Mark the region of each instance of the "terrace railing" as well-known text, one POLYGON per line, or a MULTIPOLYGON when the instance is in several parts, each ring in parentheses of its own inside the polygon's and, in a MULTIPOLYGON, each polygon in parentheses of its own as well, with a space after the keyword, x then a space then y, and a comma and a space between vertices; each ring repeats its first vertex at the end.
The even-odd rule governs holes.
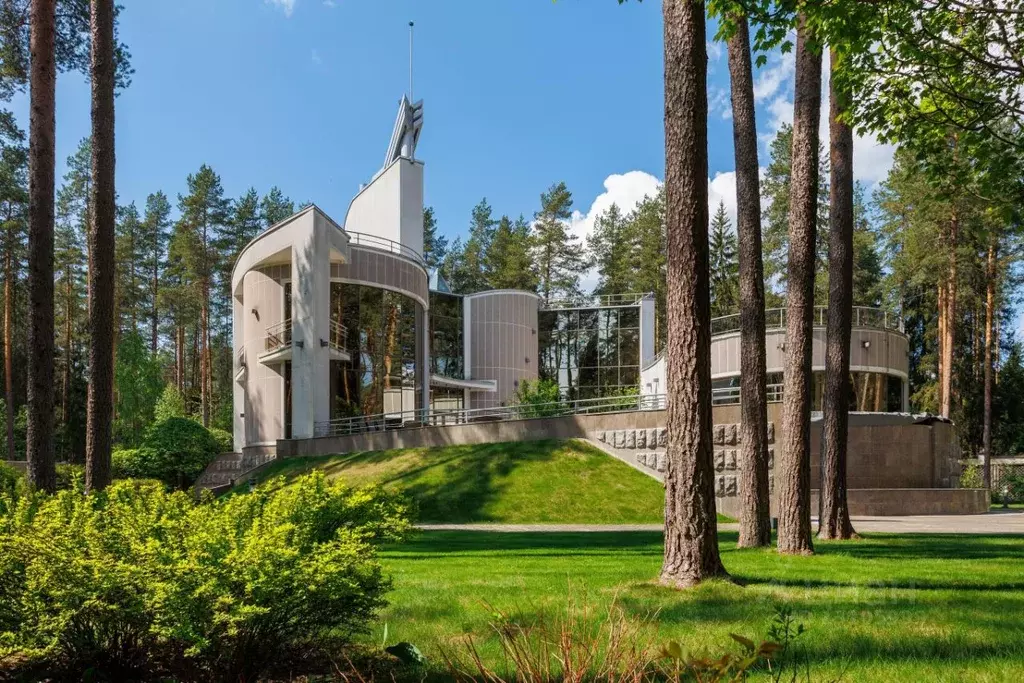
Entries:
MULTIPOLYGON (((893 330, 904 333, 904 323, 901 315, 883 309, 867 307, 853 307, 852 314, 852 327, 857 328, 873 328, 893 330)), ((739 314, 735 314, 711 319, 711 332, 712 336, 740 331, 740 318, 739 314)), ((785 329, 787 325, 787 308, 773 308, 765 311, 765 326, 767 330, 785 329)), ((818 306, 814 308, 813 319, 813 327, 825 327, 827 323, 827 314, 828 308, 824 306, 818 306)))
POLYGON ((541 310, 553 310, 579 308, 590 308, 638 305, 642 300, 653 298, 653 293, 646 293, 633 293, 601 295, 570 297, 541 302, 541 310))
POLYGON ((351 231, 345 231, 349 238, 350 245, 367 247, 400 255, 412 260, 425 270, 427 270, 427 265, 423 256, 417 251, 407 246, 395 241, 375 235, 351 231))
POLYGON ((292 319, 287 319, 266 328, 265 337, 264 351, 268 353, 281 350, 291 346, 292 338, 292 319))
POLYGON ((337 318, 332 318, 329 323, 329 336, 328 343, 329 347, 342 352, 347 352, 347 340, 348 332, 347 327, 340 323, 337 318))
MULTIPOLYGON (((712 404, 716 406, 733 405, 738 405, 740 402, 741 391, 740 387, 724 387, 712 389, 712 404)), ((782 402, 783 392, 783 384, 770 384, 766 386, 767 400, 770 403, 782 402)))
POLYGON ((666 409, 665 395, 638 395, 569 400, 536 404, 521 404, 472 409, 425 410, 419 409, 343 418, 314 423, 314 435, 318 437, 339 436, 422 427, 441 426, 479 422, 495 422, 535 418, 666 409))

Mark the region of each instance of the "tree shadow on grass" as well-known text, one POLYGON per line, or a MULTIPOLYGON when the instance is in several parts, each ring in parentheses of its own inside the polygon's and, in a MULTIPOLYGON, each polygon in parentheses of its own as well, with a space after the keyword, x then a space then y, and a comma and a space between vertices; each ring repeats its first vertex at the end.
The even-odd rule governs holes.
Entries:
POLYGON ((854 559, 890 559, 894 557, 905 559, 955 559, 962 560, 1001 559, 1024 562, 1024 537, 1008 535, 924 534, 867 534, 863 540, 821 543, 815 544, 815 552, 819 555, 842 555, 854 559))

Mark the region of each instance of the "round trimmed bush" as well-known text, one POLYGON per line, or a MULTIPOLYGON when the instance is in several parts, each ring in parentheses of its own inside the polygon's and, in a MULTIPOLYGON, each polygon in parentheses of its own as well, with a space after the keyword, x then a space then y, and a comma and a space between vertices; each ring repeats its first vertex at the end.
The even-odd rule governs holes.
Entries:
POLYGON ((208 428, 210 433, 218 443, 219 453, 227 453, 233 451, 233 435, 229 432, 225 430, 217 428, 208 428))
POLYGON ((115 471, 124 472, 124 476, 157 479, 172 487, 184 488, 192 484, 207 466, 221 451, 217 439, 199 423, 186 418, 173 417, 155 423, 148 431, 141 448, 122 451, 115 461, 115 471))

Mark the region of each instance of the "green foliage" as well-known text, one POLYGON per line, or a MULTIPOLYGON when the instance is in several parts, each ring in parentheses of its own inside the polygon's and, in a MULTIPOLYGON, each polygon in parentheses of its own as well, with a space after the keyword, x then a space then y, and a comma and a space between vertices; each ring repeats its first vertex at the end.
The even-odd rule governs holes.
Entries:
POLYGON ((174 417, 155 423, 146 434, 141 447, 132 449, 118 449, 112 453, 112 464, 114 476, 124 478, 156 479, 172 487, 184 488, 191 485, 213 459, 222 451, 218 439, 198 423, 190 419, 174 417))
POLYGON ((233 451, 233 435, 226 430, 213 427, 207 429, 212 437, 213 437, 217 444, 219 453, 227 453, 233 451))
POLYGON ((736 236, 726 212, 724 202, 720 202, 717 210, 711 221, 709 241, 711 286, 711 317, 724 316, 738 313, 739 301, 739 273, 738 250, 736 236))
POLYGON ((540 197, 541 208, 535 213, 534 234, 534 257, 538 274, 539 292, 545 300, 562 297, 572 297, 580 294, 580 278, 590 266, 589 258, 579 240, 569 232, 568 223, 572 216, 573 197, 564 181, 551 185, 540 197))
POLYGON ((7 495, 13 495, 24 480, 22 473, 14 467, 3 462, 0 462, 0 497, 7 495))
POLYGON ((959 488, 983 488, 983 480, 980 463, 974 461, 969 461, 962 464, 962 468, 959 477, 959 488))
POLYGON ((1024 382, 1024 351, 1020 343, 1014 343, 1000 369, 995 395, 994 435, 995 453, 1007 456, 1014 456, 1024 453, 1024 382))
POLYGON ((132 331, 120 337, 116 351, 115 374, 115 410, 114 433, 117 442, 129 446, 137 445, 142 439, 147 425, 153 421, 156 405, 162 397, 163 385, 161 365, 138 332, 132 331))
POLYGON ((211 680, 255 680, 272 666, 349 643, 384 604, 383 595, 390 585, 377 560, 375 548, 382 542, 399 540, 409 529, 402 503, 377 489, 352 489, 314 473, 286 489, 269 485, 250 493, 197 503, 189 493, 169 492, 156 482, 120 481, 99 493, 60 492, 53 495, 0 496, 0 656, 29 666, 39 678, 77 679, 87 674, 117 681, 154 676, 211 680))
POLYGON ((515 401, 520 418, 528 418, 545 417, 563 414, 567 408, 562 402, 562 398, 557 381, 546 379, 540 379, 535 381, 521 380, 515 394, 515 401))
POLYGON ((154 408, 154 420, 158 422, 173 418, 182 418, 187 417, 186 409, 184 399, 181 394, 173 384, 167 384, 164 389, 154 408))
POLYGON ((448 251, 448 240, 438 233, 436 216, 432 207, 425 207, 423 211, 423 256, 429 269, 438 268, 443 264, 448 251))
POLYGON ((496 289, 514 289, 532 291, 537 290, 537 276, 534 266, 531 251, 533 240, 529 224, 522 215, 514 223, 506 216, 502 216, 496 226, 487 255, 490 287, 496 289))
POLYGON ((24 460, 27 434, 27 405, 22 405, 16 413, 14 421, 14 453, 8 453, 8 447, 6 435, 6 401, 0 396, 0 459, 11 460, 24 460))

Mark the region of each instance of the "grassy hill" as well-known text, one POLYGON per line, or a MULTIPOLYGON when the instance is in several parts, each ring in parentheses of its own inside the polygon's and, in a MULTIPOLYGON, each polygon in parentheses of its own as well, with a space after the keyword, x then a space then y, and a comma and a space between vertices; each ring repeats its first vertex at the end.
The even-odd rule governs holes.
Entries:
POLYGON ((280 475, 289 479, 318 467, 331 478, 340 477, 354 485, 375 483, 402 491, 418 506, 418 522, 453 523, 485 522, 502 523, 624 524, 661 523, 664 503, 663 485, 581 440, 522 442, 354 453, 334 456, 290 458, 276 463, 260 475, 263 480, 280 475))

